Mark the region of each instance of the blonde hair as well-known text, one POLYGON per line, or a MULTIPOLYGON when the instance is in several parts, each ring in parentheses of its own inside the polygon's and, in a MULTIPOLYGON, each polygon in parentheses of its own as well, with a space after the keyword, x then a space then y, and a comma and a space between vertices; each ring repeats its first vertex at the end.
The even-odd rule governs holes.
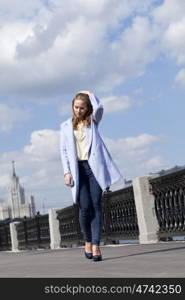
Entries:
POLYGON ((84 125, 88 127, 90 125, 91 121, 91 116, 93 112, 93 107, 90 100, 89 95, 84 93, 78 93, 72 101, 72 105, 73 115, 72 119, 73 129, 77 129, 77 126, 79 122, 83 121, 84 125), (87 106, 87 111, 82 119, 77 118, 74 113, 74 104, 75 100, 81 100, 85 102, 87 106))

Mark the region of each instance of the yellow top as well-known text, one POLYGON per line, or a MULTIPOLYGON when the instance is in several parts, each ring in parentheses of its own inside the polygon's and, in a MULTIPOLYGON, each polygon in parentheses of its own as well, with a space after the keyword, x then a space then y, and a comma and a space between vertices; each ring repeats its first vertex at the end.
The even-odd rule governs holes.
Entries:
POLYGON ((76 142, 77 156, 78 160, 86 160, 88 159, 87 150, 87 141, 86 137, 83 123, 79 123, 77 127, 77 130, 74 130, 74 134, 76 142))

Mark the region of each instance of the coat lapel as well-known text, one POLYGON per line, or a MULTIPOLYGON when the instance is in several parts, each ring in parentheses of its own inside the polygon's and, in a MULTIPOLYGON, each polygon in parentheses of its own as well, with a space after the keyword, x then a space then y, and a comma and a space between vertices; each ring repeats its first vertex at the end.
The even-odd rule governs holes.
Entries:
POLYGON ((87 148, 87 152, 89 156, 89 153, 92 141, 92 121, 91 119, 90 127, 85 127, 85 132, 87 139, 87 146, 88 144, 87 148))
POLYGON ((66 122, 65 130, 67 139, 68 140, 69 148, 71 151, 71 157, 74 157, 75 159, 76 155, 76 149, 74 137, 72 124, 72 120, 70 119, 69 118, 66 122))

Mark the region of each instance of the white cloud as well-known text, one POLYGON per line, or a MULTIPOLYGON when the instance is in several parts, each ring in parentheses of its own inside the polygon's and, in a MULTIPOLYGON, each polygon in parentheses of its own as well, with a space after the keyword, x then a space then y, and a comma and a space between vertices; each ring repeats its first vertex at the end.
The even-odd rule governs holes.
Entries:
POLYGON ((137 138, 129 137, 125 139, 125 143, 128 147, 135 148, 135 149, 138 148, 145 146, 154 142, 158 141, 159 139, 158 137, 147 134, 142 134, 136 137, 137 138))
POLYGON ((27 23, 19 22, 15 22, 13 23, 7 24, 1 27, 0 28, 1 45, 0 62, 2 64, 10 63, 14 63, 14 57, 17 43, 22 42, 28 34, 31 34, 31 25, 27 23))
POLYGON ((155 58, 155 54, 156 48, 155 50, 154 42, 158 33, 157 28, 150 23, 148 17, 135 17, 132 26, 128 28, 122 32, 121 39, 112 44, 112 48, 114 55, 114 64, 118 59, 118 64, 121 68, 123 78, 127 78, 130 76, 138 76, 142 74, 147 63, 151 62, 155 58))
POLYGON ((121 112, 120 111, 128 109, 131 106, 132 102, 129 96, 123 95, 121 96, 109 96, 101 99, 101 101, 104 107, 104 112, 107 113, 113 113, 117 111, 121 112))
POLYGON ((160 157, 162 156, 156 155, 158 156, 155 156, 147 160, 142 163, 141 164, 141 168, 150 172, 152 171, 150 170, 161 171, 159 170, 163 167, 164 163, 164 160, 160 157))
POLYGON ((1 104, 0 102, 0 116, 1 114, 0 121, 0 131, 8 131, 12 129, 13 127, 17 127, 19 124, 20 123, 25 122, 31 119, 32 118, 32 114, 29 110, 11 107, 5 104, 1 104))
POLYGON ((180 0, 165 0, 161 5, 153 9, 151 14, 154 18, 154 22, 155 22, 159 29, 159 38, 161 45, 160 51, 165 54, 167 58, 173 59, 178 64, 184 64, 185 60, 185 46, 184 42, 185 38, 185 2, 180 0))
POLYGON ((185 87, 185 69, 181 69, 177 74, 175 78, 175 81, 180 84, 184 89, 185 87))
MULTIPOLYGON (((175 59, 178 64, 184 64, 185 62, 185 42, 184 44, 185 36, 185 18, 181 19, 181 20, 171 23, 165 32, 164 35, 162 44, 164 48, 170 55, 173 59, 175 59)), ((185 14, 185 9, 184 12, 185 14)))
POLYGON ((0 24, 9 23, 13 22, 16 20, 21 20, 29 22, 35 19, 44 19, 48 19, 48 16, 50 12, 49 6, 48 8, 47 5, 44 5, 44 1, 40 0, 25 1, 23 0, 1 0, 0 3, 1 11, 1 15, 0 24))
POLYGON ((165 0, 161 5, 153 9, 152 13, 151 13, 154 17, 156 22, 158 22, 164 25, 167 25, 172 22, 175 22, 184 17, 185 7, 185 2, 181 0, 165 0))
POLYGON ((30 145, 25 146, 23 150, 26 154, 30 155, 30 159, 33 161, 51 161, 55 160, 59 158, 59 132, 52 130, 47 129, 43 130, 37 131, 32 132, 30 139, 30 145))
POLYGON ((142 134, 135 137, 131 137, 120 139, 115 140, 108 138, 104 138, 105 143, 111 154, 114 159, 121 170, 124 178, 142 176, 148 173, 157 171, 161 168, 165 168, 167 162, 155 152, 159 153, 158 152, 158 146, 160 142, 160 136, 155 136, 147 134, 142 134))
MULTIPOLYGON (((97 7, 93 1, 81 1, 79 0, 74 3, 73 1, 65 1, 65 5, 55 1, 50 1, 49 8, 45 4, 44 9, 48 11, 49 17, 45 17, 45 11, 43 14, 43 23, 41 13, 42 9, 35 4, 37 9, 38 13, 35 17, 19 19, 17 33, 15 36, 14 24, 5 24, 5 34, 1 33, 5 41, 4 53, 9 61, 7 64, 4 60, 0 62, 1 71, 3 75, 0 83, 0 92, 16 96, 38 101, 40 97, 52 99, 60 94, 66 94, 78 89, 81 86, 88 86, 90 81, 92 89, 99 91, 109 91, 121 83, 128 78, 141 75, 145 71, 145 66, 155 58, 156 50, 153 46, 153 42, 156 37, 156 28, 151 23, 147 17, 134 17, 135 12, 141 13, 146 11, 154 1, 149 1, 145 8, 141 1, 99 1, 97 7), (130 27, 126 28, 122 28, 122 21, 129 16, 133 17, 130 27), (113 42, 110 35, 115 36, 113 42)), ((21 6, 21 0, 17 3, 21 6)))
POLYGON ((117 152, 118 149, 122 147, 125 147, 123 148, 130 151, 132 148, 133 150, 148 146, 149 145, 152 143, 159 141, 159 137, 147 134, 142 134, 136 137, 130 137, 122 139, 118 139, 116 143, 113 140, 111 143, 111 139, 107 139, 107 140, 115 150, 117 152))
POLYGON ((7 189, 8 186, 10 181, 10 176, 7 174, 3 174, 5 175, 0 175, 0 189, 3 188, 3 189, 7 189))

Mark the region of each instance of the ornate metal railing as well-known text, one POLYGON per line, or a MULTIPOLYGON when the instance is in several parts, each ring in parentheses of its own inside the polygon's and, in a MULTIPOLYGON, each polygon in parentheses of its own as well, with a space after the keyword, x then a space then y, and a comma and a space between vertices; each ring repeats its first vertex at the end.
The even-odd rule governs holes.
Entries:
POLYGON ((44 215, 37 214, 35 217, 31 218, 24 218, 24 220, 16 225, 17 234, 19 245, 19 249, 26 248, 42 248, 49 247, 50 241, 49 223, 49 219, 48 214, 44 215))
POLYGON ((138 223, 137 218, 135 203, 134 199, 133 186, 125 188, 112 192, 105 193, 103 201, 104 205, 103 218, 104 216, 103 229, 103 237, 106 242, 115 242, 120 239, 125 240, 138 239, 139 233, 138 223))
POLYGON ((158 177, 150 180, 151 190, 155 198, 155 209, 158 222, 159 226, 159 238, 166 238, 178 235, 185 235, 185 169, 169 174, 158 177))
POLYGON ((61 247, 71 246, 74 244, 79 244, 77 245, 83 244, 82 238, 83 240, 82 234, 80 229, 79 218, 79 209, 78 205, 74 205, 67 207, 57 211, 57 217, 59 221, 59 227, 61 239, 61 247))
MULTIPOLYGON (((120 240, 129 239, 138 239, 139 232, 133 191, 133 187, 131 186, 117 191, 104 193, 102 201, 103 217, 103 221, 102 240, 106 243, 115 243, 120 240)), ((83 244, 83 237, 80 229, 79 218, 79 209, 78 205, 74 204, 74 205, 57 211, 57 217, 59 220, 59 224, 61 239, 61 245, 63 247, 75 244, 83 244)))
MULTIPOLYGON (((154 196, 155 206, 155 210, 159 226, 158 234, 160 239, 168 239, 178 235, 185 236, 185 168, 181 170, 168 174, 149 179, 150 191, 154 196)), ((112 192, 108 190, 103 194, 102 199, 103 218, 102 239, 105 243, 116 243, 120 240, 127 240, 138 239, 139 233, 138 223, 134 197, 133 186, 131 186, 112 192)), ((16 224, 17 235, 19 244, 19 249, 26 248, 50 247, 50 239, 49 218, 48 214, 44 215, 37 214, 34 218, 25 218, 16 224)), ((76 204, 56 211, 59 222, 59 227, 61 238, 61 247, 71 246, 75 244, 79 245, 84 243, 79 222, 79 206, 76 204)), ((0 222, 0 250, 11 249, 11 242, 9 225, 10 221, 6 222, 0 222)))
POLYGON ((10 230, 10 226, 9 228, 10 221, 5 221, 0 223, 0 250, 7 250, 11 249, 11 243, 10 230))

